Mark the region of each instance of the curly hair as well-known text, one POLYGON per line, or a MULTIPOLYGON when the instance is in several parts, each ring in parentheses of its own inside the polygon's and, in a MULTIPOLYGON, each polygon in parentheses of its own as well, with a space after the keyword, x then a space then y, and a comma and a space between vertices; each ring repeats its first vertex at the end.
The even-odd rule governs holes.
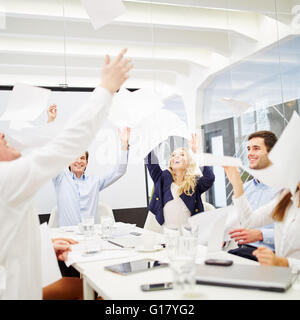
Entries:
MULTIPOLYGON (((176 150, 180 150, 179 149, 184 151, 188 160, 188 162, 183 180, 182 181, 179 186, 178 191, 178 195, 180 195, 184 193, 189 196, 193 195, 194 191, 195 193, 195 188, 197 184, 196 174, 195 170, 196 168, 196 164, 195 162, 189 153, 185 148, 179 148, 175 150, 174 149, 173 154, 176 150)), ((171 159, 170 157, 168 169, 172 176, 174 182, 176 178, 176 175, 171 166, 171 159)))

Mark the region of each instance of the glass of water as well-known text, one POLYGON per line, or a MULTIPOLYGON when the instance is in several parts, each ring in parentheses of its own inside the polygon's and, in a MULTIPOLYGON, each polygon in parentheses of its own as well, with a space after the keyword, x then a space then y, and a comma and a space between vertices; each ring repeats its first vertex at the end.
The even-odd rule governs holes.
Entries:
POLYGON ((84 237, 90 238, 94 236, 94 216, 84 215, 82 217, 82 221, 81 225, 83 232, 83 234, 86 236, 84 237))
POLYGON ((192 293, 195 287, 196 275, 196 265, 195 263, 197 251, 197 238, 192 236, 181 236, 177 238, 177 239, 172 250, 169 255, 169 262, 173 275, 173 286, 175 290, 181 290, 183 294, 192 293))
POLYGON ((112 237, 112 230, 114 223, 114 219, 110 216, 102 216, 101 219, 101 225, 102 235, 102 239, 108 239, 112 237))

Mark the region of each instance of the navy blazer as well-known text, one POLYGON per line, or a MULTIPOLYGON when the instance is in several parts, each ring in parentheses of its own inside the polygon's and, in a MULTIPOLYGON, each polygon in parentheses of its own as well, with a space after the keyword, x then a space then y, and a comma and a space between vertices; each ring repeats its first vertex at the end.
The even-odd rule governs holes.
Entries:
MULTIPOLYGON (((173 181, 173 178, 169 170, 162 171, 158 163, 158 160, 153 151, 148 154, 145 160, 150 175, 154 183, 154 192, 148 208, 156 217, 156 219, 162 226, 165 220, 164 218, 163 209, 165 205, 168 201, 173 200, 173 198, 171 191, 171 185, 173 181)), ((204 211, 203 204, 201 198, 201 194, 207 191, 213 184, 215 179, 215 175, 210 167, 205 166, 203 170, 203 177, 197 177, 197 184, 193 195, 189 196, 184 193, 183 192, 180 196, 192 215, 194 215, 204 211)))

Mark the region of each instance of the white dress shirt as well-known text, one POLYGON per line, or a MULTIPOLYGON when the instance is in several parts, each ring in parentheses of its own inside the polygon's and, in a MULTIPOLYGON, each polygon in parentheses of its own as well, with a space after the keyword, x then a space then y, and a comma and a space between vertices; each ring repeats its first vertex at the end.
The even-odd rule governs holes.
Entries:
POLYGON ((7 275, 6 282, 6 288, 1 299, 42 299, 42 282, 40 234, 39 221, 33 200, 37 191, 53 177, 75 160, 78 155, 84 152, 91 142, 108 113, 111 100, 110 92, 102 88, 96 88, 85 105, 81 107, 79 112, 74 116, 59 135, 44 147, 34 150, 31 154, 10 162, 0 162, 0 244, 0 265, 4 266, 7 275))
POLYGON ((288 191, 283 191, 283 193, 279 194, 274 200, 254 211, 253 212, 245 195, 245 194, 238 198, 233 198, 234 205, 241 216, 241 222, 243 226, 250 228, 260 227, 274 222, 275 251, 276 255, 284 257, 288 259, 289 266, 295 271, 300 270, 300 208, 298 207, 299 203, 299 191, 291 198, 291 203, 286 210, 284 220, 280 222, 272 220, 271 214, 276 205, 279 201, 288 191))
POLYGON ((56 193, 58 213, 58 223, 59 227, 64 226, 71 226, 78 225, 82 220, 82 216, 93 216, 95 223, 99 223, 98 206, 99 192, 112 184, 124 175, 126 172, 128 160, 128 150, 122 150, 121 155, 115 167, 105 174, 99 176, 95 175, 88 175, 84 174, 78 179, 68 168, 52 180, 53 181, 56 193))

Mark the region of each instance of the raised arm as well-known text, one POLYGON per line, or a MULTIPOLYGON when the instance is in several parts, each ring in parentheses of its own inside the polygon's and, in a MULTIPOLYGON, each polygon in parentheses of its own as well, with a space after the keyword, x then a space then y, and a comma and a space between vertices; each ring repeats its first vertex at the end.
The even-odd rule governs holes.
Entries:
MULTIPOLYGON (((205 166, 200 168, 202 169, 201 170, 203 175, 199 180, 198 178, 197 186, 200 190, 202 193, 208 190, 213 184, 215 180, 215 176, 211 167, 205 166)), ((200 143, 199 138, 196 133, 193 133, 192 136, 191 141, 190 139, 189 144, 190 148, 195 155, 199 153, 199 149, 200 143)))
POLYGON ((278 197, 277 197, 267 204, 253 211, 245 195, 242 181, 237 167, 224 167, 227 176, 233 188, 234 197, 233 198, 233 202, 240 216, 240 220, 243 227, 250 228, 262 227, 269 224, 273 222, 271 215, 272 211, 276 205, 278 201, 278 197))
POLYGON ((201 168, 201 169, 203 176, 199 178, 198 183, 197 181, 197 186, 200 190, 202 193, 206 191, 210 188, 211 188, 215 180, 215 176, 211 167, 205 166, 201 168))
POLYGON ((99 191, 100 191, 107 187, 111 185, 119 179, 125 174, 127 170, 128 160, 129 151, 127 150, 121 150, 121 155, 118 161, 117 165, 104 175, 99 176, 99 191))
POLYGON ((48 119, 47 123, 53 122, 56 118, 57 114, 57 107, 54 103, 52 106, 51 104, 47 110, 47 113, 48 119))
POLYGON ((147 156, 145 159, 145 163, 148 169, 150 175, 154 183, 156 183, 160 177, 163 171, 161 169, 158 162, 158 158, 156 156, 154 151, 151 151, 147 156))
POLYGON ((113 93, 120 88, 123 83, 128 77, 127 73, 131 68, 130 60, 124 58, 125 51, 124 49, 112 63, 107 55, 102 71, 102 77, 100 86, 94 90, 87 102, 67 124, 60 134, 48 144, 41 148, 36 150, 29 155, 13 161, 0 163, 0 173, 2 181, 0 193, 0 197, 6 201, 18 203, 33 195, 45 183, 57 174, 77 157, 77 155, 83 153, 91 142, 95 135, 107 116, 113 93))

